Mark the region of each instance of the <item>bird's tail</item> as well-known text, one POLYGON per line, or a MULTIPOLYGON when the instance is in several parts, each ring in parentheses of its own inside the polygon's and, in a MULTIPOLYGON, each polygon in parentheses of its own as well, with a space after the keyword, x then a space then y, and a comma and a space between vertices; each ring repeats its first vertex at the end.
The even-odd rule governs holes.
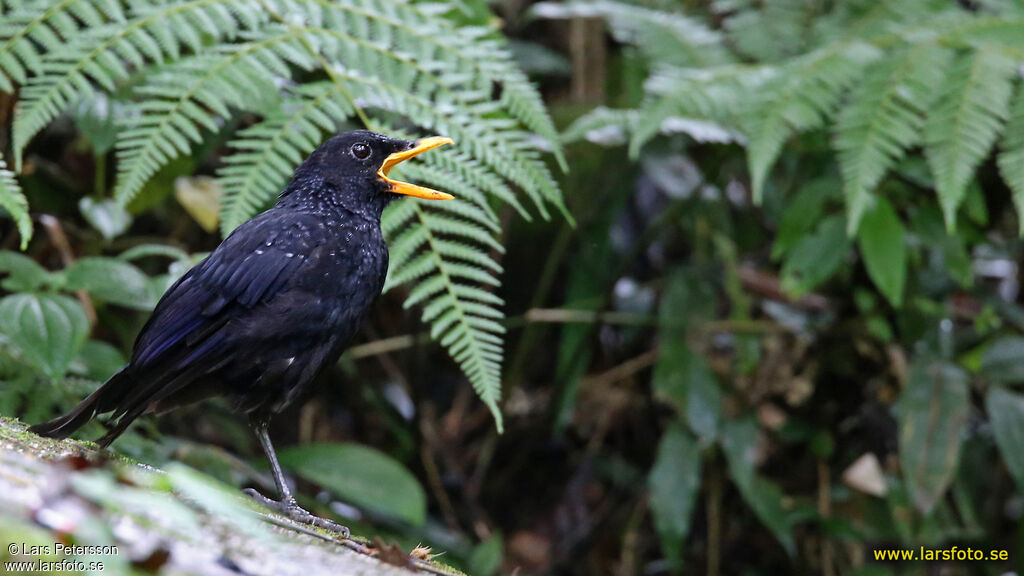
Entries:
MULTIPOLYGON (((83 400, 74 408, 66 414, 47 422, 41 423, 30 427, 29 431, 43 436, 62 439, 66 438, 91 420, 96 414, 108 412, 114 408, 119 398, 126 392, 126 387, 131 384, 126 367, 114 375, 103 385, 83 400)), ((127 427, 128 422, 120 423, 98 442, 103 446, 109 445, 127 427)))

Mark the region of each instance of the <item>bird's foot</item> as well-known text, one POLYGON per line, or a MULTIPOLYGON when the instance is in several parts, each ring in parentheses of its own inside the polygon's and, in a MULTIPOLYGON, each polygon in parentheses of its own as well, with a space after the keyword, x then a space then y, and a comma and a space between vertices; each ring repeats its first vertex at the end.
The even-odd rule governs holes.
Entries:
POLYGON ((346 539, 350 537, 350 529, 330 520, 319 517, 300 507, 294 498, 290 497, 280 501, 271 499, 250 488, 242 492, 258 502, 296 522, 303 524, 330 531, 346 539))

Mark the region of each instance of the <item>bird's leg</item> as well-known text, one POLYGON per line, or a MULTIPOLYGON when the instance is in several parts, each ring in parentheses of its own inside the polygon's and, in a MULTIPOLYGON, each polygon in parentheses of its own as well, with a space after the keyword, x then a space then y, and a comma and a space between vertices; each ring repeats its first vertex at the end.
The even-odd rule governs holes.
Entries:
POLYGON ((247 489, 243 492, 271 509, 276 511, 297 522, 328 530, 339 534, 345 538, 349 538, 350 532, 348 528, 330 520, 318 517, 302 508, 298 505, 287 484, 268 433, 268 427, 269 421, 265 418, 257 418, 252 421, 252 427, 269 462, 274 480, 279 494, 279 500, 274 500, 264 496, 254 489, 247 489))

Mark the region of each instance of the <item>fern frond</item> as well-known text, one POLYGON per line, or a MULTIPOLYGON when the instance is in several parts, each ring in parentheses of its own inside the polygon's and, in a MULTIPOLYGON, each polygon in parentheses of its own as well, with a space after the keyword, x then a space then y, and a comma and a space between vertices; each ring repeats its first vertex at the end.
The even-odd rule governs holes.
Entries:
POLYGON ((232 109, 257 111, 265 107, 268 97, 277 98, 275 78, 291 76, 289 64, 308 69, 313 68, 313 59, 299 42, 300 31, 282 27, 270 27, 245 43, 225 46, 208 53, 184 59, 155 73, 146 84, 134 91, 145 98, 132 108, 138 113, 128 115, 118 142, 119 173, 114 196, 124 205, 133 198, 153 174, 173 158, 190 153, 193 145, 202 142, 201 128, 215 133, 218 129, 217 117, 228 118, 232 109))
POLYGON ((774 67, 735 65, 704 69, 663 68, 655 71, 645 84, 647 96, 637 111, 637 117, 633 125, 633 135, 630 145, 630 154, 636 158, 643 144, 662 131, 665 124, 674 118, 693 118, 722 123, 724 129, 729 130, 739 123, 737 111, 751 107, 755 95, 767 89, 770 82, 777 82, 778 72, 774 67))
POLYGON ((848 45, 842 44, 830 45, 828 49, 811 53, 795 60, 793 64, 777 69, 777 77, 763 86, 763 96, 743 122, 748 140, 748 163, 751 174, 754 202, 760 202, 765 180, 784 143, 791 135, 821 126, 840 98, 844 90, 858 78, 866 64, 880 55, 878 50, 866 44, 855 42, 848 45))
POLYGON ((133 0, 129 21, 83 30, 72 39, 46 54, 39 66, 39 75, 30 79, 22 92, 21 105, 12 127, 12 138, 16 168, 20 167, 22 153, 27 143, 73 100, 93 93, 95 84, 111 92, 117 83, 129 77, 129 66, 140 67, 146 63, 178 58, 184 48, 198 53, 206 42, 235 36, 242 30, 256 26, 266 15, 251 0, 195 0, 178 3, 162 4, 133 0))
POLYGON ((502 336, 506 329, 498 322, 503 316, 497 308, 503 302, 489 292, 472 285, 476 284, 499 285, 495 276, 501 269, 485 251, 466 243, 471 241, 466 236, 453 241, 444 236, 453 234, 447 218, 432 219, 432 210, 412 199, 403 199, 388 209, 381 225, 391 247, 391 264, 385 290, 404 283, 412 283, 413 287, 405 304, 407 308, 423 302, 422 321, 431 324, 431 337, 444 346, 470 380, 476 392, 492 412, 500 432, 503 427, 499 403, 501 395, 501 363, 503 359, 502 336))
POLYGON ((272 113, 263 121, 241 132, 230 146, 236 151, 225 159, 224 165, 218 172, 218 177, 223 185, 223 197, 221 203, 221 228, 224 236, 251 217, 268 206, 288 181, 295 167, 320 144, 325 134, 333 132, 341 121, 354 115, 354 109, 350 103, 333 92, 331 83, 321 82, 295 88, 294 93, 303 97, 287 99, 278 110, 272 113))
POLYGON ((8 170, 2 156, 0 156, 0 208, 6 211, 15 222, 21 237, 20 249, 25 250, 32 235, 33 229, 31 219, 28 212, 28 204, 13 173, 8 170))
POLYGON ((1000 152, 997 158, 997 162, 1001 176, 1012 192, 1013 201, 1017 209, 1019 229, 1019 234, 1024 235, 1024 90, 1018 89, 1012 104, 1009 119, 1006 125, 1000 145, 1000 152))
POLYGON ((577 17, 602 17, 607 21, 615 38, 621 42, 638 46, 652 61, 667 65, 704 67, 734 62, 733 58, 725 46, 723 34, 694 19, 679 13, 651 9, 622 2, 603 0, 601 1, 541 2, 530 8, 533 16, 549 19, 565 19, 577 17))
MULTIPOLYGON (((314 11, 304 5, 293 8, 305 11, 307 19, 305 26, 328 32, 363 30, 368 37, 381 36, 374 41, 388 45, 392 44, 409 60, 420 62, 429 61, 432 65, 448 63, 451 69, 434 71, 442 81, 460 85, 459 97, 489 97, 497 86, 501 91, 500 101, 490 103, 507 113, 527 129, 547 142, 563 170, 566 166, 557 131, 537 91, 516 64, 502 39, 494 37, 493 31, 487 28, 458 27, 451 22, 432 13, 429 4, 389 2, 385 5, 342 2, 331 0, 308 0, 314 11)), ((384 74, 387 70, 374 70, 362 67, 367 73, 384 74)), ((344 64, 348 60, 341 56, 338 60, 344 64)))
POLYGON ((61 0, 55 3, 35 2, 15 8, 4 14, 0 22, 0 91, 13 93, 15 84, 25 83, 31 70, 39 69, 44 53, 55 50, 75 36, 80 30, 99 26, 109 21, 123 21, 124 16, 120 3, 115 0, 61 0))
POLYGON ((736 3, 731 3, 735 14, 725 18, 724 27, 730 39, 740 54, 763 62, 777 62, 788 56, 798 55, 804 47, 806 36, 804 29, 812 19, 808 17, 817 7, 817 3, 812 0, 773 0, 766 2, 757 2, 736 11, 736 3))
POLYGON ((342 70, 337 73, 348 85, 349 92, 369 108, 375 108, 398 114, 406 118, 415 119, 417 124, 429 130, 448 135, 458 142, 464 142, 463 149, 503 178, 519 186, 533 201, 535 206, 544 218, 549 218, 546 204, 550 203, 561 209, 565 215, 571 219, 564 206, 559 189, 548 169, 527 139, 528 133, 510 129, 509 125, 500 119, 487 117, 483 115, 468 116, 456 108, 442 107, 440 111, 448 114, 439 115, 437 104, 419 96, 398 89, 391 83, 342 70))
POLYGON ((848 217, 848 233, 853 234, 870 202, 870 195, 887 171, 902 158, 906 150, 918 143, 927 110, 946 79, 945 70, 952 57, 952 52, 933 44, 921 44, 884 60, 868 70, 863 79, 851 93, 848 101, 838 114, 834 128, 835 146, 844 183, 848 217))
POLYGON ((964 197, 966 188, 976 169, 988 154, 1008 114, 1016 63, 995 51, 984 48, 957 56, 945 81, 945 90, 929 115, 925 128, 925 156, 935 178, 936 188, 948 230, 955 230, 956 212, 964 197))

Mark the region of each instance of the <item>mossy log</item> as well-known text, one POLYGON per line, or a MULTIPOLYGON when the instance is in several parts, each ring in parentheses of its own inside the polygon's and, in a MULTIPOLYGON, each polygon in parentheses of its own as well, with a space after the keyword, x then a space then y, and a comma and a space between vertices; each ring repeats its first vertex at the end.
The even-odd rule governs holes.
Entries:
POLYGON ((50 440, 28 432, 24 423, 0 417, 0 569, 3 573, 67 573, 213 575, 319 576, 406 575, 415 572, 448 574, 448 570, 390 548, 357 540, 340 541, 262 509, 235 491, 185 466, 173 465, 162 471, 100 449, 95 444, 73 440, 50 440), (28 562, 16 566, 8 562, 28 562))

